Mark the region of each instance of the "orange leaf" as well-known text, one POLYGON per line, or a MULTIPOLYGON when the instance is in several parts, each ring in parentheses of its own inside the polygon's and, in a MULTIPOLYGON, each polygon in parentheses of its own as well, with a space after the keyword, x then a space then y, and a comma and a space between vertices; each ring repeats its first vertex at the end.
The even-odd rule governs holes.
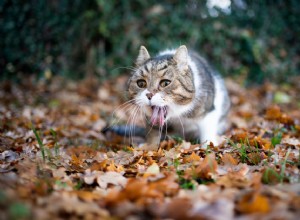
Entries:
POLYGON ((241 176, 239 176, 235 173, 228 173, 227 175, 219 177, 216 182, 217 185, 223 186, 227 188, 244 188, 250 186, 250 182, 245 177, 241 176))
POLYGON ((208 154, 200 165, 195 170, 198 177, 206 179, 212 179, 212 174, 216 173, 217 167, 217 161, 215 159, 215 155, 213 154, 208 154))
POLYGON ((281 110, 279 106, 275 105, 276 106, 272 106, 267 109, 266 112, 265 118, 269 120, 275 120, 279 122, 284 124, 293 125, 294 123, 293 119, 287 115, 281 112, 281 110))
POLYGON ((80 157, 78 157, 74 154, 72 154, 71 159, 71 163, 74 165, 79 166, 83 163, 82 162, 79 158, 80 157))
POLYGON ((249 138, 249 133, 248 135, 247 131, 242 130, 238 130, 234 132, 231 138, 234 142, 239 142, 244 141, 249 138))
POLYGON ((243 213, 253 213, 258 212, 263 213, 267 213, 270 211, 270 207, 268 198, 265 196, 260 194, 254 193, 250 193, 245 195, 244 195, 242 199, 238 202, 237 207, 238 210, 243 213))
POLYGON ((269 107, 266 111, 266 116, 265 114, 266 119, 271 120, 276 120, 280 118, 282 114, 279 106, 276 105, 274 106, 269 107))
POLYGON ((237 160, 233 158, 231 154, 227 153, 225 153, 222 158, 223 163, 226 165, 236 165, 238 164, 237 160))
POLYGON ((263 158, 262 158, 260 153, 258 152, 250 152, 252 153, 248 153, 247 155, 249 159, 249 163, 250 162, 255 165, 257 165, 261 162, 263 158))
POLYGON ((106 168, 107 162, 106 158, 105 160, 104 160, 101 162, 94 162, 91 167, 91 169, 90 167, 91 171, 98 170, 98 171, 102 171, 106 168))
POLYGON ((89 202, 100 199, 102 197, 101 195, 96 193, 97 192, 83 191, 74 191, 75 195, 76 193, 78 197, 83 200, 89 202))
POLYGON ((229 170, 228 174, 220 177, 217 179, 216 184, 224 186, 227 188, 235 187, 240 188, 248 187, 251 183, 246 177, 247 172, 248 174, 249 168, 245 163, 233 168, 239 170, 234 170, 234 171, 230 169, 229 170))
POLYGON ((251 146, 257 146, 265 150, 269 150, 269 149, 273 148, 272 145, 271 141, 260 137, 254 137, 253 139, 249 140, 251 146))
POLYGON ((196 153, 195 155, 195 152, 191 152, 193 153, 186 159, 187 162, 200 161, 201 160, 200 155, 199 157, 196 153))
POLYGON ((124 170, 122 166, 117 166, 113 163, 111 163, 108 167, 107 165, 107 169, 106 167, 107 171, 114 171, 119 172, 124 170))

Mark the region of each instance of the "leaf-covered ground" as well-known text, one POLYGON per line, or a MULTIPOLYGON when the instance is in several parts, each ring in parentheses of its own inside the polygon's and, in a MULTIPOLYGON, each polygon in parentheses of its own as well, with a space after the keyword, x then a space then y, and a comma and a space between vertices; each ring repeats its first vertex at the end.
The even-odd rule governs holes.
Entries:
POLYGON ((57 78, 46 81, 33 82, 29 78, 19 85, 9 82, 1 82, 0 90, 0 219, 300 219, 300 179, 299 175, 300 123, 300 79, 296 78, 292 84, 275 85, 271 84, 244 89, 236 81, 226 80, 231 95, 232 107, 230 115, 230 127, 224 137, 226 141, 219 146, 210 145, 207 149, 202 149, 200 144, 190 143, 179 137, 161 143, 160 148, 156 151, 146 151, 134 146, 124 144, 127 140, 113 132, 100 133, 104 128, 115 121, 110 118, 118 119, 120 124, 125 124, 130 114, 130 109, 118 107, 126 101, 124 93, 126 78, 121 77, 112 81, 105 82, 100 85, 93 79, 75 83, 57 78))

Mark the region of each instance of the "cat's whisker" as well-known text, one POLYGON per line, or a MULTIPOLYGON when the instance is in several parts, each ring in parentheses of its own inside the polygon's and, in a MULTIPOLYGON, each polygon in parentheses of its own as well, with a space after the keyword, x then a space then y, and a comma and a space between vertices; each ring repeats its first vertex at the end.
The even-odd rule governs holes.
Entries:
POLYGON ((165 129, 165 137, 167 137, 168 133, 167 129, 168 125, 167 120, 166 120, 165 124, 166 122, 165 129))
POLYGON ((119 111, 124 110, 125 114, 126 113, 132 109, 134 106, 135 108, 134 104, 131 104, 132 101, 133 101, 135 100, 130 100, 128 101, 127 102, 123 104, 118 107, 117 108, 112 114, 111 119, 112 117, 112 122, 109 124, 111 125, 106 128, 111 128, 116 125, 118 124, 121 119, 122 118, 118 118, 113 115, 117 112, 115 111, 119 111), (117 118, 117 120, 114 119, 117 118), (122 106, 124 107, 121 107, 122 106))
POLYGON ((147 134, 146 133, 146 137, 149 135, 152 130, 154 126, 152 123, 151 126, 147 134))
POLYGON ((131 123, 130 122, 133 116, 132 112, 134 112, 137 107, 138 106, 133 106, 134 108, 131 112, 131 113, 128 118, 126 124, 125 129, 125 133, 124 140, 126 138, 128 129, 129 127, 129 134, 128 135, 130 140, 130 130, 131 126, 130 128, 131 123))
POLYGON ((135 124, 136 118, 138 114, 139 110, 139 108, 141 107, 137 106, 134 111, 133 114, 131 125, 130 131, 131 133, 131 143, 133 143, 133 137, 135 134, 135 124))
POLYGON ((185 141, 185 132, 182 120, 181 119, 180 115, 177 115, 177 116, 179 119, 180 125, 181 123, 182 131, 183 138, 185 141))
POLYGON ((125 67, 127 66, 123 67, 118 67, 112 70, 114 71, 120 69, 125 69, 133 71, 136 71, 137 69, 137 68, 130 66, 125 67))
POLYGON ((147 119, 145 110, 142 108, 141 107, 143 115, 142 116, 144 120, 142 120, 144 125, 145 127, 148 121, 147 120, 147 119))
POLYGON ((159 133, 158 146, 159 146, 161 141, 162 135, 163 125, 159 125, 159 133))
POLYGON ((146 125, 148 121, 146 115, 145 109, 141 106, 143 106, 143 101, 139 99, 136 99, 136 103, 140 108, 141 112, 143 113, 142 116, 144 120, 142 120, 144 125, 146 126, 146 125))
POLYGON ((138 117, 140 114, 141 107, 138 104, 135 109, 132 111, 132 115, 130 123, 131 123, 130 128, 130 136, 132 144, 133 142, 133 136, 135 136, 136 132, 135 133, 136 129, 136 121, 138 117))
POLYGON ((111 126, 113 126, 117 124, 118 124, 118 122, 123 118, 121 117, 116 117, 115 115, 117 111, 123 111, 126 115, 127 113, 127 112, 131 110, 134 105, 130 103, 125 103, 127 104, 123 105, 123 107, 119 107, 115 110, 111 116, 111 121, 110 119, 111 123, 110 121, 111 126))
POLYGON ((112 116, 113 117, 116 112, 123 109, 132 104, 134 104, 134 101, 137 99, 132 99, 130 100, 129 100, 124 103, 120 105, 113 111, 112 116))

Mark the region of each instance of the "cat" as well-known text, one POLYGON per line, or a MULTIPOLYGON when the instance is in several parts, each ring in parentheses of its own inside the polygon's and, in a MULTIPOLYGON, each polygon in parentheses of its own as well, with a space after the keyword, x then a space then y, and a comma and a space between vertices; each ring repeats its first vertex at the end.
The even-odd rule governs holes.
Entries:
POLYGON ((197 140, 203 143, 208 143, 212 142, 216 146, 219 142, 219 137, 226 129, 226 120, 230 107, 230 101, 227 90, 221 77, 208 63, 205 59, 195 52, 189 51, 184 44, 177 49, 164 51, 152 58, 145 47, 141 45, 136 62, 136 67, 128 81, 128 93, 130 98, 142 111, 145 116, 147 123, 147 134, 146 141, 148 145, 156 145, 172 130, 177 134, 183 135, 186 140, 197 140))

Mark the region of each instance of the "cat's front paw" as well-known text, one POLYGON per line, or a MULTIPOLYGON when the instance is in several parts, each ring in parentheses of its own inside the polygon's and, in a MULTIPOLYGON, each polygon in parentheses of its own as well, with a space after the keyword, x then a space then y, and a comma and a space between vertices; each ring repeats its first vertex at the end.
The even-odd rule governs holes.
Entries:
POLYGON ((207 138, 206 141, 202 143, 201 148, 206 149, 212 142, 213 146, 219 146, 221 144, 225 141, 225 137, 223 136, 217 136, 219 135, 216 136, 212 138, 207 138))
POLYGON ((141 144, 137 147, 141 150, 150 151, 157 151, 159 147, 159 146, 158 144, 154 144, 142 143, 144 144, 141 144))

